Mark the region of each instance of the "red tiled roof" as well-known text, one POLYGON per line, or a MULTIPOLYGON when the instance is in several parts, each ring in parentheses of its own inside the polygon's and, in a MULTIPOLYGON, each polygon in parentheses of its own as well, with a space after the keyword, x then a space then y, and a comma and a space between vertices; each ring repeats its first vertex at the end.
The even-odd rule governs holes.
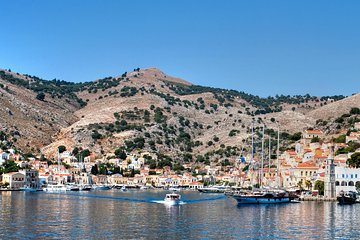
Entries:
POLYGON ((306 133, 311 133, 318 134, 322 134, 322 131, 318 130, 305 130, 306 133))
POLYGON ((317 166, 312 162, 306 162, 304 163, 299 163, 297 167, 298 168, 314 168, 317 166))

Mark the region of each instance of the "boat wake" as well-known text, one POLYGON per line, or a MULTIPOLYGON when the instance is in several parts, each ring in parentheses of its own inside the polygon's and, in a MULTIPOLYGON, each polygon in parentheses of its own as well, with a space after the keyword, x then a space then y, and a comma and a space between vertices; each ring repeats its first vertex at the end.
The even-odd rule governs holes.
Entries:
MULTIPOLYGON (((152 200, 153 203, 164 204, 168 204, 166 201, 162 200, 152 200)), ((188 203, 184 201, 181 201, 179 202, 173 205, 183 205, 188 203)))
MULTIPOLYGON (((143 199, 129 198, 123 197, 109 196, 90 194, 69 193, 64 193, 66 194, 60 194, 63 196, 78 197, 92 199, 105 199, 121 201, 136 202, 148 203, 157 204, 165 204, 165 200, 149 199, 143 199)), ((180 201, 177 205, 181 205, 198 203, 202 202, 211 201, 221 200, 226 198, 226 196, 218 196, 216 197, 199 199, 189 200, 184 200, 180 201)), ((43 194, 58 196, 59 196, 59 193, 57 193, 43 192, 43 194)))

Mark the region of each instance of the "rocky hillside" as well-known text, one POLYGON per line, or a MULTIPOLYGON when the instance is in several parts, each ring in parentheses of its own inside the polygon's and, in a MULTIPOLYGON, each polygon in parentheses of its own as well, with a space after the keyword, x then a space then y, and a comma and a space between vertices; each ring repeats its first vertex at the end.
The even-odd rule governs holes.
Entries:
POLYGON ((74 112, 80 108, 80 104, 69 95, 50 94, 43 91, 38 96, 39 91, 34 90, 37 86, 36 81, 33 77, 20 75, 3 70, 0 70, 0 125, 0 130, 8 135, 8 139, 18 147, 26 152, 33 151, 35 152, 46 144, 50 144, 53 140, 52 136, 61 129, 66 127, 72 124, 78 120, 74 112), (33 89, 31 85, 33 83, 33 89))
MULTIPOLYGON (((0 76, 3 86, 0 90, 2 94, 1 101, 2 105, 8 104, 5 113, 6 118, 1 120, 0 124, 9 134, 16 129, 19 133, 17 144, 21 147, 39 149, 47 155, 52 155, 59 145, 65 145, 68 149, 79 148, 88 149, 99 157, 112 155, 116 149, 131 151, 152 151, 157 153, 164 162, 169 161, 170 158, 178 161, 187 161, 196 160, 201 162, 212 160, 218 161, 239 156, 242 146, 247 140, 252 122, 257 130, 264 124, 268 128, 277 129, 277 121, 282 131, 292 134, 300 131, 304 128, 316 126, 326 113, 326 118, 337 118, 339 113, 336 106, 344 105, 348 108, 359 106, 359 97, 353 96, 342 100, 342 96, 325 97, 299 96, 279 96, 263 98, 242 92, 194 85, 181 79, 172 77, 156 69, 136 69, 132 72, 116 77, 109 77, 91 82, 76 84, 57 80, 45 81, 35 77, 18 75, 5 71, 0 76), (45 93, 45 100, 35 99, 40 93, 45 93), (9 75, 22 80, 21 84, 9 78, 9 75)), ((267 134, 275 134, 271 130, 267 134)))

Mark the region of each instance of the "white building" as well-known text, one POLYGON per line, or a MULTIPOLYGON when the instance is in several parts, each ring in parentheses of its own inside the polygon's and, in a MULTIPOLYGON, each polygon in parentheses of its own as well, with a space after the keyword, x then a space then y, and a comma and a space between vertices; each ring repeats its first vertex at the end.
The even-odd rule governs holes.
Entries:
POLYGON ((356 185, 360 183, 360 168, 350 168, 342 166, 336 166, 335 169, 335 176, 336 180, 335 182, 336 190, 336 194, 343 190, 344 191, 355 191, 356 189, 356 185))

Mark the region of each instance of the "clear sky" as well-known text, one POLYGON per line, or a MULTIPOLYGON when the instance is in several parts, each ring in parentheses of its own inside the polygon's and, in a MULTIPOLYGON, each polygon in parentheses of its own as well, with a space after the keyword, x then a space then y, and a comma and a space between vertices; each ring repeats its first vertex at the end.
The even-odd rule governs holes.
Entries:
POLYGON ((88 81, 108 76, 116 76, 136 68, 156 67, 170 75, 182 78, 195 84, 239 90, 262 96, 281 94, 344 95, 360 92, 360 1, 355 0, 339 1, 302 0, 297 1, 283 0, 249 0, 219 1, 203 0, 160 1, 154 0, 100 0, 96 1, 88 0, 12 1, 0 0, 0 67, 49 79, 55 78, 70 81, 88 81))

